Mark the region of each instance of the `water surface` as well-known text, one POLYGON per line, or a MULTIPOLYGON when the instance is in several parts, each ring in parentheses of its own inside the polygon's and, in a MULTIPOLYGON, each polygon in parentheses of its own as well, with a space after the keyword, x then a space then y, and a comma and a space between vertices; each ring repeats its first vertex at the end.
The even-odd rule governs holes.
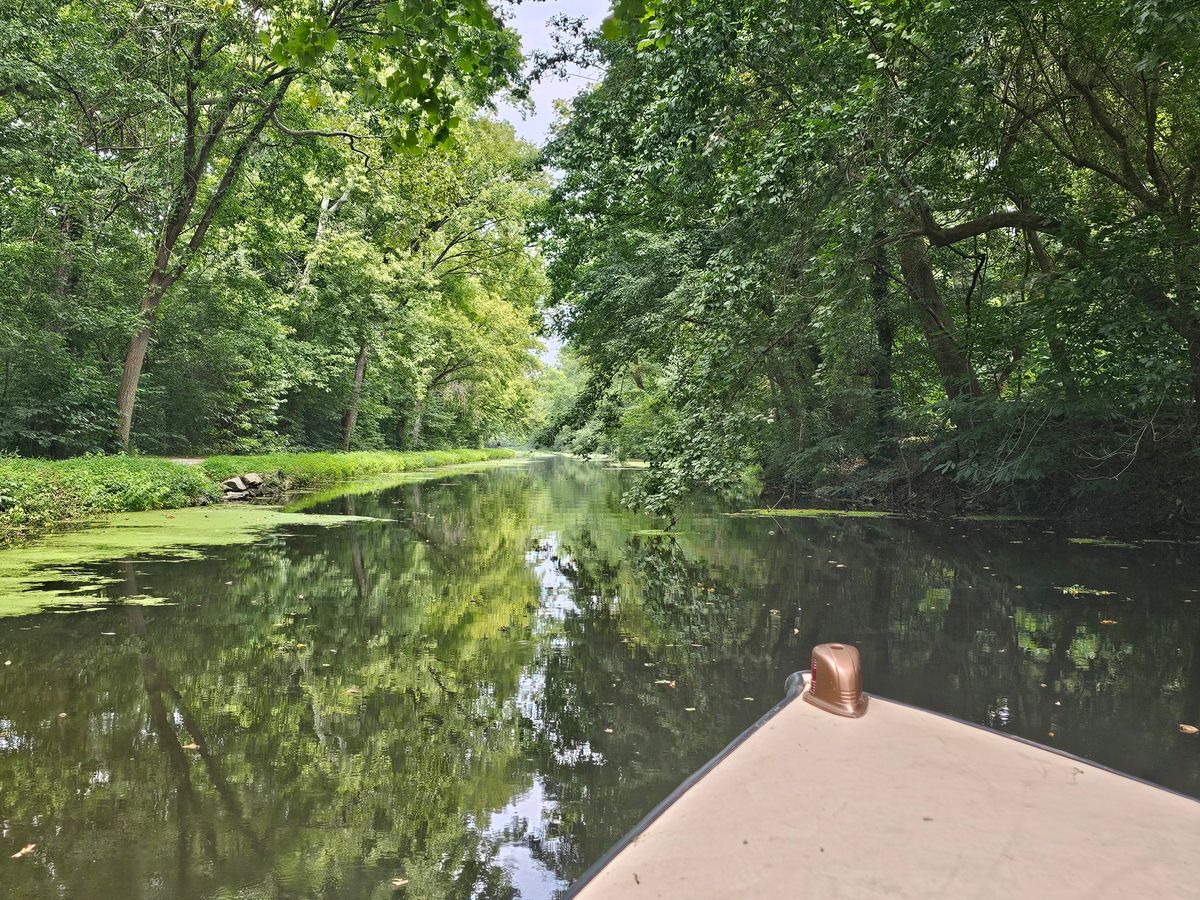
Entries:
POLYGON ((5 898, 544 898, 559 893, 673 787, 780 698, 786 674, 804 667, 813 643, 841 639, 861 646, 867 689, 1062 748, 1200 796, 1200 738, 1179 733, 1179 723, 1200 723, 1200 550, 1188 544, 1083 545, 1044 525, 874 519, 731 517, 715 506, 693 508, 675 539, 644 533, 655 525, 621 508, 620 495, 637 473, 561 459, 545 459, 342 496, 330 492, 301 505, 314 512, 359 518, 331 527, 294 518, 266 533, 225 546, 61 564, 21 583, 22 591, 69 591, 74 580, 105 597, 85 610, 0 617, 0 880, 5 898), (37 848, 19 860, 9 856, 31 842, 37 848))

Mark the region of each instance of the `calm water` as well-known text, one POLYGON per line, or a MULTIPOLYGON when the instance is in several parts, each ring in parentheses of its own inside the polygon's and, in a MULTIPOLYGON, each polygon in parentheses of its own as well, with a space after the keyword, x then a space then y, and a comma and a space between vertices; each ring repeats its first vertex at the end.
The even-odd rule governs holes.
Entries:
POLYGON ((813 643, 845 639, 861 646, 867 689, 1051 744, 1188 792, 1200 795, 1200 738, 1179 733, 1180 722, 1200 724, 1200 547, 1149 542, 1130 548, 1074 544, 1043 526, 863 519, 736 519, 713 508, 686 515, 677 541, 637 533, 651 524, 620 508, 620 494, 635 473, 563 460, 541 460, 317 503, 313 510, 379 518, 336 527, 290 526, 255 543, 212 550, 201 559, 125 561, 103 565, 114 605, 97 611, 0 619, 0 724, 0 894, 7 898, 494 898, 555 896, 682 779, 781 697, 785 675, 804 666, 813 643), (122 606, 121 596, 168 597, 171 606, 122 606), (1114 593, 1065 595, 1071 584, 1114 593), (8 857, 29 842, 38 848, 22 860, 8 857))

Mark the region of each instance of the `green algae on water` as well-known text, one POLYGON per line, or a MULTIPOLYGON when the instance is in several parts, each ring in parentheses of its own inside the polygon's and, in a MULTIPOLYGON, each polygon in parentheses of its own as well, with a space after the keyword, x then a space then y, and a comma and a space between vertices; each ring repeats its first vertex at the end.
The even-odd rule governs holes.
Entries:
POLYGON ((974 514, 952 517, 957 520, 970 522, 993 523, 1036 523, 1043 520, 1039 517, 1034 515, 996 513, 992 514, 974 514))
MULTIPOLYGON (((137 558, 182 559, 201 557, 206 548, 253 542, 267 531, 286 526, 335 526, 351 522, 386 521, 353 516, 301 514, 267 506, 231 505, 113 514, 101 524, 79 530, 55 534, 30 545, 0 550, 0 616, 24 615, 59 607, 80 611, 96 605, 97 601, 109 602, 103 587, 119 580, 114 576, 84 570, 88 566, 137 558)), ((122 598, 122 602, 143 604, 162 603, 166 598, 159 597, 122 598)))
POLYGON ((1108 538, 1097 538, 1073 537, 1067 540, 1073 544, 1108 548, 1127 549, 1139 549, 1137 545, 1108 538))
POLYGON ((768 518, 772 517, 815 518, 833 517, 844 518, 886 518, 894 516, 893 512, 876 510, 851 510, 816 508, 805 509, 793 508, 755 508, 725 514, 734 517, 757 517, 768 518))

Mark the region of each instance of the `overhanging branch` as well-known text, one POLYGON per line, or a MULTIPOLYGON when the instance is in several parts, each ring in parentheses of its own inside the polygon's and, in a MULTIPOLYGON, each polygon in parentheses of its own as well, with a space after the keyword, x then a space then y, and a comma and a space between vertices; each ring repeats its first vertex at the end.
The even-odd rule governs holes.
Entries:
POLYGON ((921 234, 927 238, 932 246, 947 247, 966 239, 1004 228, 1013 228, 1048 233, 1055 233, 1061 230, 1062 222, 1026 211, 1016 210, 991 213, 966 222, 948 227, 941 227, 934 220, 929 210, 923 208, 920 212, 921 226, 921 234))
POLYGON ((352 151, 360 155, 366 160, 370 161, 370 155, 355 144, 355 140, 379 140, 378 136, 358 134, 342 130, 296 129, 291 128, 280 121, 277 112, 272 112, 271 117, 272 124, 282 133, 292 137, 322 137, 347 139, 352 151))

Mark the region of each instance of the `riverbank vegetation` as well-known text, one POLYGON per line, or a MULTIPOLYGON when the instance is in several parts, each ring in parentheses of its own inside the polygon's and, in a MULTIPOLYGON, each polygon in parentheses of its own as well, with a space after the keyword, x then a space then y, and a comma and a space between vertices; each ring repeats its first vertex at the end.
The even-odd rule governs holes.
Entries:
POLYGON ((220 480, 254 471, 268 479, 274 491, 326 484, 340 480, 514 457, 512 450, 495 448, 404 452, 278 453, 253 456, 218 456, 193 465, 163 459, 128 456, 87 456, 61 461, 0 457, 0 545, 105 513, 180 508, 213 502, 221 498, 220 480))
POLYGON ((604 68, 601 83, 577 97, 548 148, 549 163, 564 174, 547 209, 545 223, 559 327, 576 354, 570 378, 561 378, 540 443, 573 450, 635 453, 653 464, 639 499, 657 509, 692 487, 725 485, 750 468, 779 490, 872 500, 894 506, 943 504, 1065 513, 1101 510, 1160 523, 1200 522, 1200 116, 1200 13, 1195 4, 1141 0, 1017 4, 980 0, 854 0, 850 3, 657 0, 617 4, 619 15, 575 47, 578 58, 604 68))
POLYGON ((807 0, 619 0, 599 31, 568 21, 556 53, 524 68, 515 35, 487 0, 349 0, 326 9, 286 0, 268 15, 226 4, 70 0, 0 5, 0 452, 55 458, 114 451, 194 455, 346 450, 420 450, 508 443, 646 459, 650 469, 629 500, 665 512, 688 490, 766 484, 773 498, 811 494, 888 506, 1105 514, 1179 525, 1200 523, 1200 13, 1194 4, 1145 0, 1004 4, 991 0, 860 0, 830 5, 807 0), (568 106, 543 153, 488 115, 493 97, 521 98, 529 78, 558 64, 591 65, 598 79, 568 106), (565 351, 549 371, 538 356, 547 300, 565 351))
POLYGON ((525 433, 533 400, 544 278, 541 259, 527 240, 526 216, 547 190, 535 150, 485 113, 489 96, 519 84, 517 38, 484 0, 351 1, 337 4, 273 3, 269 15, 257 7, 153 0, 0 2, 0 451, 54 458, 127 449, 156 454, 248 453, 282 449, 417 449, 470 446, 525 433))

